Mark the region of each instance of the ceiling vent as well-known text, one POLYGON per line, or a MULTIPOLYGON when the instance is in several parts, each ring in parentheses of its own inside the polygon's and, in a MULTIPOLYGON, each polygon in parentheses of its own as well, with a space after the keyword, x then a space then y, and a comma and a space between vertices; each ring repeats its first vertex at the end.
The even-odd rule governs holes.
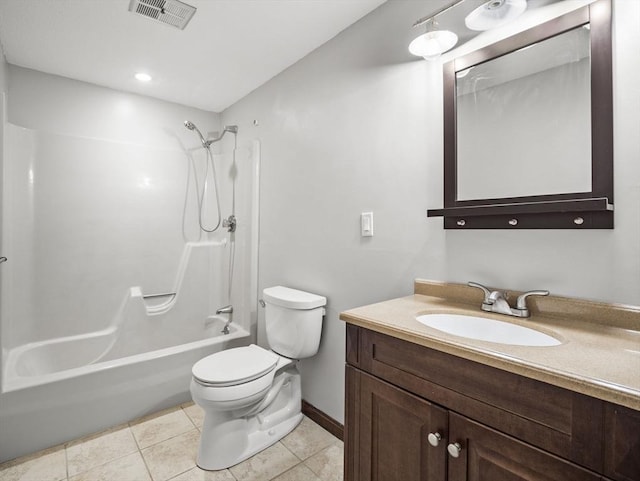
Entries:
POLYGON ((180 29, 184 29, 195 13, 196 8, 178 0, 130 0, 129 11, 133 12, 180 29))

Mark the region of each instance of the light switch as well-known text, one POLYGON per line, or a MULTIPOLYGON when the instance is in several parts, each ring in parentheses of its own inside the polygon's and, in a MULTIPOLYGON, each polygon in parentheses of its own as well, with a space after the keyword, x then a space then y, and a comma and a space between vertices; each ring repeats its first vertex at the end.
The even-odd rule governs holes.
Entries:
POLYGON ((361 237, 369 237, 373 236, 373 212, 365 212, 361 214, 361 237))

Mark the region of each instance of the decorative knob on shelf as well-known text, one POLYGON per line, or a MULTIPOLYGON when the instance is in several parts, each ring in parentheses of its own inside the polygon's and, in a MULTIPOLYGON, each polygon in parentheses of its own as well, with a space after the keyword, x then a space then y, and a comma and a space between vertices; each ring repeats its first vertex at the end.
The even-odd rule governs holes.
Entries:
POLYGON ((437 447, 442 439, 442 435, 440 433, 436 432, 434 433, 429 433, 428 436, 428 441, 431 446, 436 447, 437 447))
POLYGON ((463 448, 462 447, 459 443, 452 443, 447 446, 447 450, 450 456, 457 458, 459 457, 461 452, 463 448))

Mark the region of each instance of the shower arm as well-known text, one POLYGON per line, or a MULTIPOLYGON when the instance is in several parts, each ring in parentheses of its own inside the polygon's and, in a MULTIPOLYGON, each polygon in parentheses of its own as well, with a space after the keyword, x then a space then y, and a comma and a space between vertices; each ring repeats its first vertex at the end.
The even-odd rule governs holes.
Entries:
POLYGON ((230 126, 224 126, 223 132, 222 133, 219 137, 212 139, 204 141, 203 145, 207 148, 212 144, 221 140, 227 132, 231 132, 232 133, 237 134, 238 128, 235 124, 230 126))

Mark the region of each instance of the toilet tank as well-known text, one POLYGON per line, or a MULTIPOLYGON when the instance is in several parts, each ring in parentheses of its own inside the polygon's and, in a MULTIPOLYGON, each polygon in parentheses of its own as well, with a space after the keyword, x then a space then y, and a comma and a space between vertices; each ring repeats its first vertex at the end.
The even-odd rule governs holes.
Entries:
POLYGON ((313 356, 317 353, 321 337, 322 319, 325 313, 326 298, 318 295, 281 286, 276 286, 263 289, 263 299, 265 303, 265 326, 268 344, 273 351, 288 358, 299 359, 313 356))

